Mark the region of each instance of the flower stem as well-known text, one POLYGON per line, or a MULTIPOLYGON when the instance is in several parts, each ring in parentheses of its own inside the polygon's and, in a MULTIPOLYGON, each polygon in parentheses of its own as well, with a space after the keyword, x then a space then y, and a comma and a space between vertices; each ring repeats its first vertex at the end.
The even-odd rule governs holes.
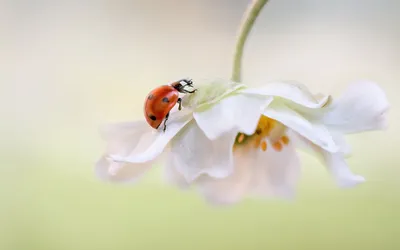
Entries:
POLYGON ((243 17, 243 20, 240 26, 234 54, 233 69, 231 79, 232 81, 239 82, 241 81, 241 73, 242 59, 244 46, 250 31, 253 26, 255 21, 263 7, 269 0, 253 0, 243 17))

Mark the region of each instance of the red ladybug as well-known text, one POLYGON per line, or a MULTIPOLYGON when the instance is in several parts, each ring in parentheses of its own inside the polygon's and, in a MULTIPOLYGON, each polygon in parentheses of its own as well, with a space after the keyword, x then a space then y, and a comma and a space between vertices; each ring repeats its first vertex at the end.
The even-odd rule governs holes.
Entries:
POLYGON ((144 108, 144 112, 146 120, 151 127, 158 129, 164 119, 164 132, 166 129, 166 122, 168 119, 170 111, 178 102, 179 106, 178 110, 181 110, 181 103, 182 99, 179 97, 179 93, 195 93, 196 89, 190 91, 184 88, 188 86, 192 87, 193 81, 188 79, 184 79, 179 81, 174 82, 169 85, 164 85, 157 88, 151 91, 147 96, 145 102, 144 108))

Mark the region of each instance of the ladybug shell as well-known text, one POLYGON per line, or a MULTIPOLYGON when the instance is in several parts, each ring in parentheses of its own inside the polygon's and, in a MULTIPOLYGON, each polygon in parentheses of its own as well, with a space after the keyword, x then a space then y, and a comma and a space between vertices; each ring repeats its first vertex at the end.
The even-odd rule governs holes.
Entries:
POLYGON ((151 91, 147 96, 144 107, 144 113, 146 120, 149 124, 153 128, 157 129, 170 111, 174 107, 177 102, 179 97, 179 93, 174 87, 167 85, 163 85, 151 91))

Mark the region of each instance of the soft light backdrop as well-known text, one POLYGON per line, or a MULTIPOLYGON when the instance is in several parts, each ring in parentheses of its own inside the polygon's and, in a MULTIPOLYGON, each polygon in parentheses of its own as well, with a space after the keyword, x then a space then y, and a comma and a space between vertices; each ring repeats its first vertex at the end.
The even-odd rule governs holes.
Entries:
POLYGON ((211 208, 194 192, 181 192, 164 184, 161 168, 157 167, 135 186, 118 186, 101 182, 94 176, 93 165, 105 147, 98 134, 98 127, 105 122, 141 119, 144 96, 154 87, 184 77, 229 77, 236 30, 248 2, 244 0, 92 1, 19 1, 0 1, 0 157, 0 250, 22 250, 177 249, 316 249, 353 250, 400 249, 399 133, 400 83, 400 2, 396 0, 347 0, 271 0, 262 13, 247 44, 244 60, 244 80, 255 86, 271 80, 296 80, 308 85, 312 91, 338 95, 352 81, 368 79, 378 82, 386 92, 392 105, 389 130, 350 137, 354 155, 348 162, 354 171, 365 176, 368 182, 353 190, 339 190, 323 167, 314 159, 302 153, 304 169, 299 194, 294 202, 248 200, 231 208, 211 208))

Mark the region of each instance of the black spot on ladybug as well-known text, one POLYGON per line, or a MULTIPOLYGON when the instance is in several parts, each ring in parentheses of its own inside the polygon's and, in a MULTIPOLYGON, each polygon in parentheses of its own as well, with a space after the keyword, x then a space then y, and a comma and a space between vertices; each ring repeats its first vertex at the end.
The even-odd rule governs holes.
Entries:
POLYGON ((157 119, 154 115, 150 115, 149 118, 154 121, 157 119))
POLYGON ((150 94, 147 99, 149 100, 153 99, 154 95, 153 97, 153 94, 150 94))
POLYGON ((164 102, 168 103, 169 101, 170 100, 166 97, 165 96, 162 100, 162 102, 164 102))

